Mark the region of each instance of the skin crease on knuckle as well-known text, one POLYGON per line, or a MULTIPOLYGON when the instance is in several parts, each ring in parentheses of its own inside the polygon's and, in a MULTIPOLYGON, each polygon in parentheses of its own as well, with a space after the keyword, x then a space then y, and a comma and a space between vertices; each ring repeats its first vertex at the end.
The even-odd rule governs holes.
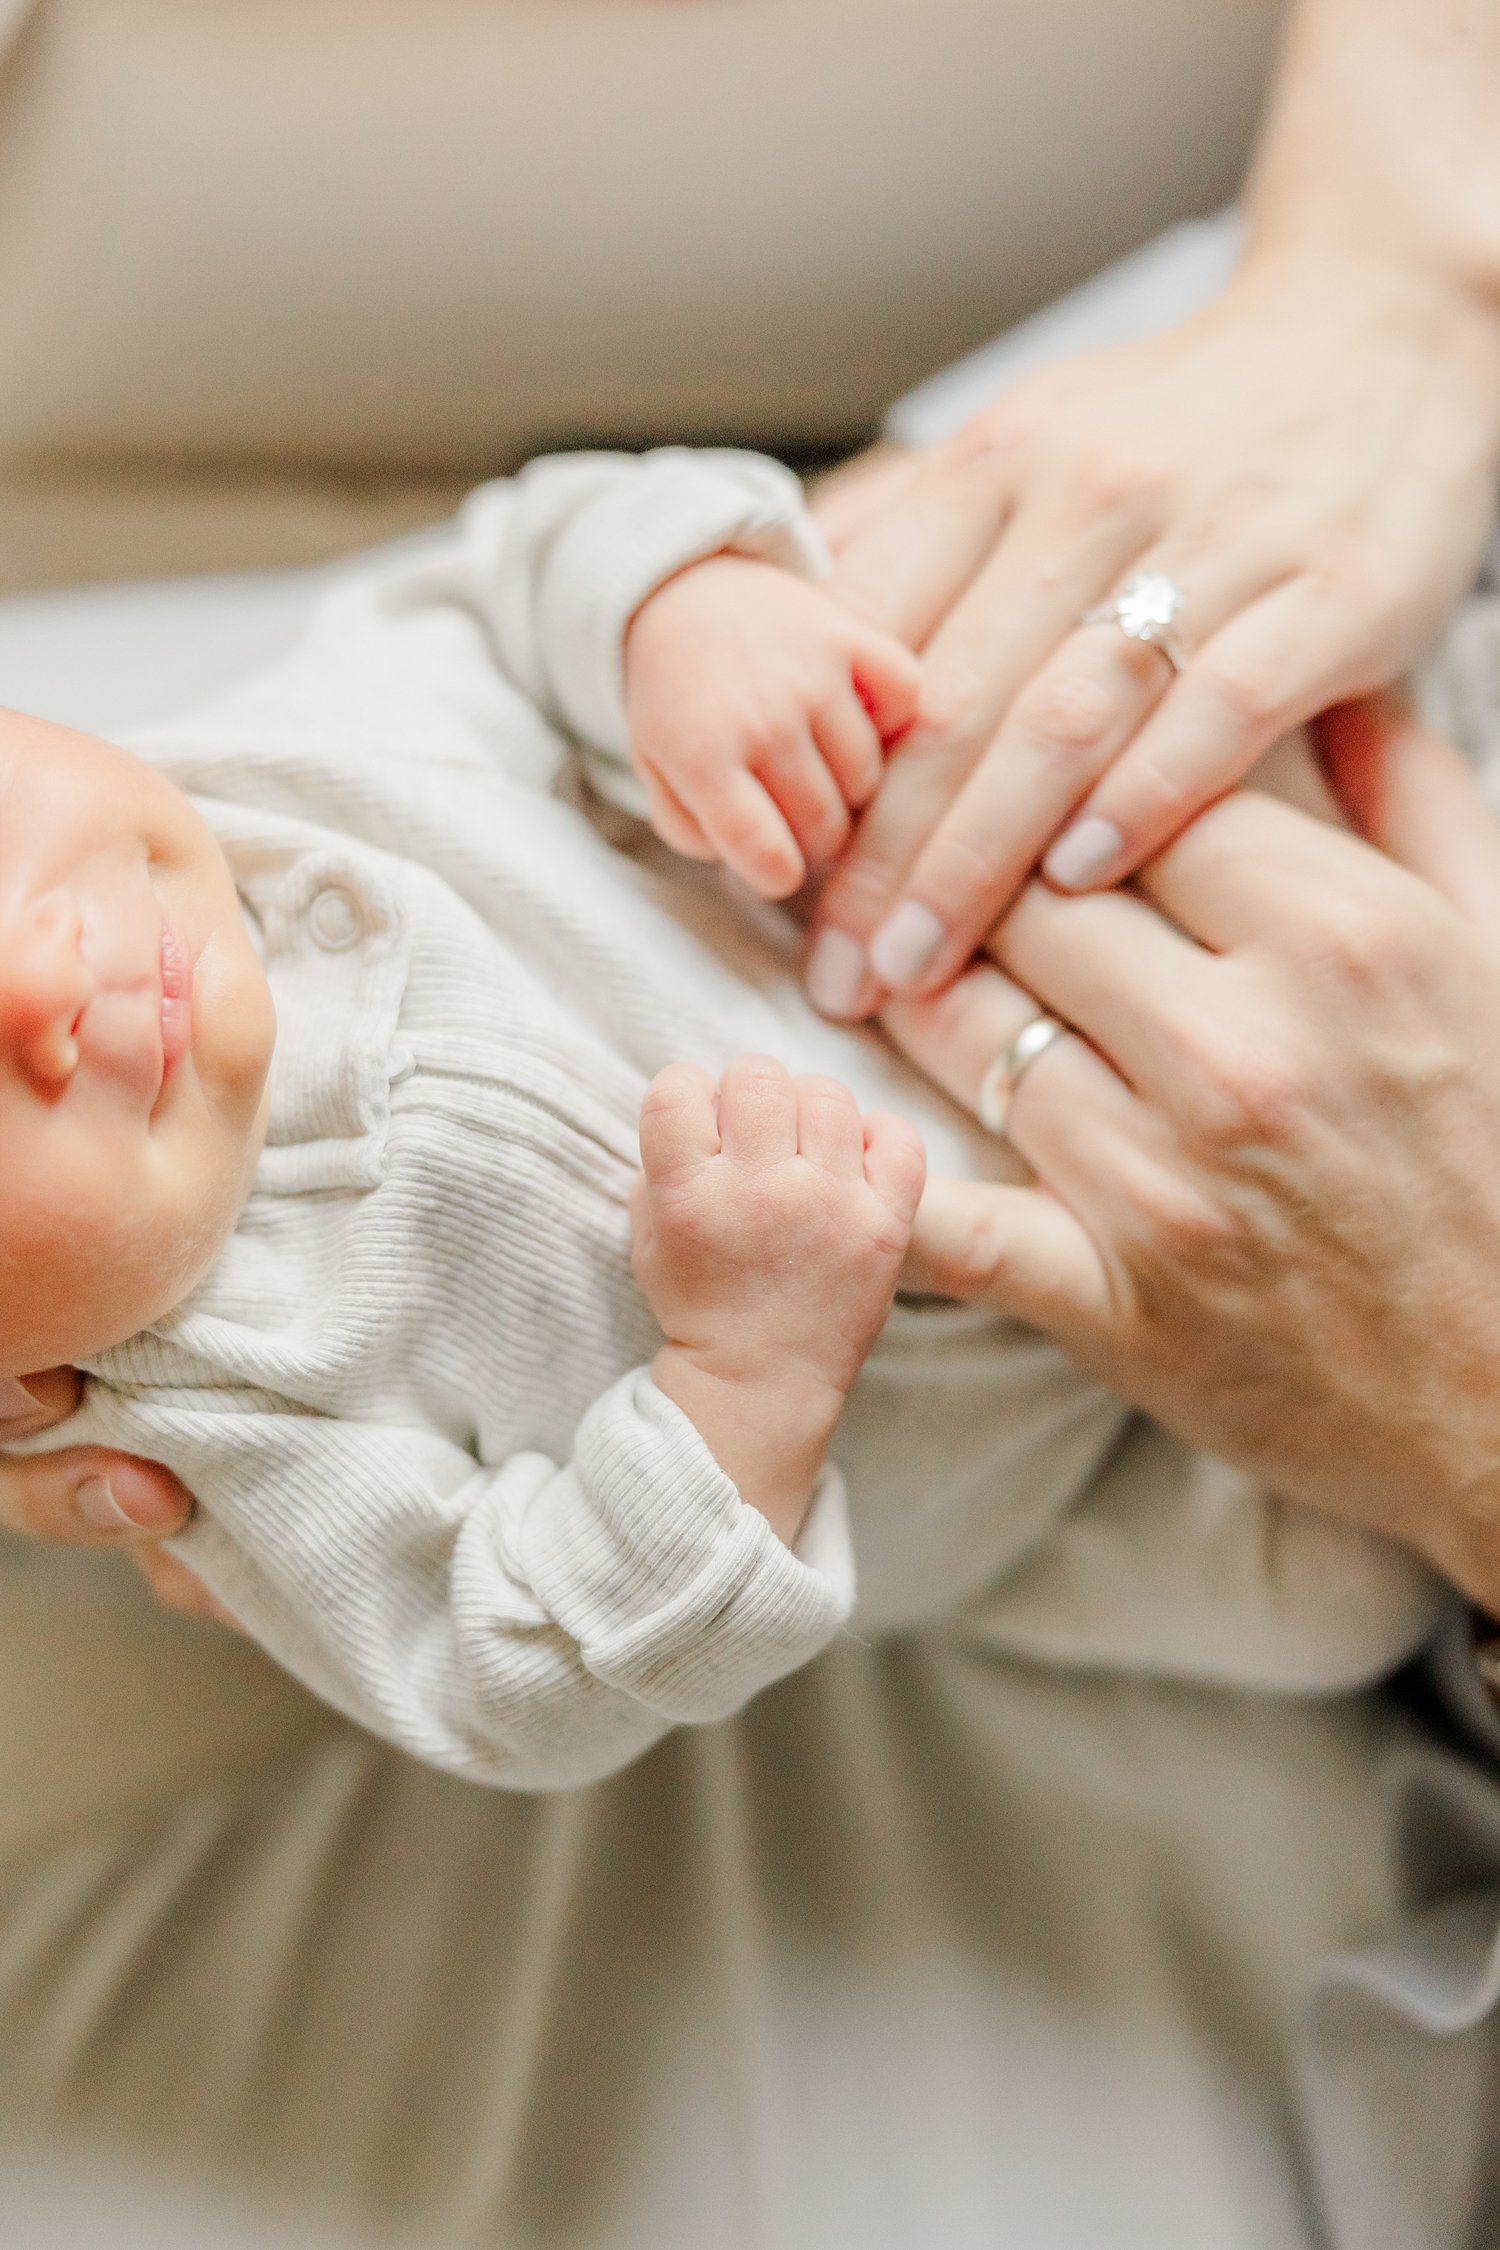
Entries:
POLYGON ((1076 442, 1066 450, 1058 473, 1071 519, 1080 522, 1119 515, 1139 522, 1143 529, 1162 520, 1168 511, 1174 479, 1173 472, 1159 456, 1124 439, 1076 442))
POLYGON ((1013 723, 1064 779, 1080 785, 1092 776, 1100 748, 1116 715, 1116 699, 1102 682, 1072 673, 1059 673, 1036 682, 1018 698, 1013 710, 1013 723))

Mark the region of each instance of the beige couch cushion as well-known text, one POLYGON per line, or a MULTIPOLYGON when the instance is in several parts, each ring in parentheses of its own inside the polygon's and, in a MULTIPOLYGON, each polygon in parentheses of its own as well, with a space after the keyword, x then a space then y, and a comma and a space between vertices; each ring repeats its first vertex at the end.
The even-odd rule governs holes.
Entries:
POLYGON ((158 457, 483 472, 557 440, 720 434, 822 447, 857 436, 897 390, 1118 249, 1232 188, 1246 144, 1276 5, 1269 0, 647 0, 37 0, 0 83, 0 448, 36 457, 158 457))

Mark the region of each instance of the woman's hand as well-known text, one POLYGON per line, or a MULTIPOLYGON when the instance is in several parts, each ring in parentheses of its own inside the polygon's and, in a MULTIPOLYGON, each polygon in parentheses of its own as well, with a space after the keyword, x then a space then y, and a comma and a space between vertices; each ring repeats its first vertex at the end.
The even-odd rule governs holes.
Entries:
POLYGON ((836 488, 829 504, 839 590, 927 653, 922 710, 821 899, 807 982, 816 1003, 835 1016, 867 1012, 882 988, 932 993, 956 975, 1042 856, 1050 879, 1070 890, 1117 882, 1242 776, 1269 742, 1330 704, 1390 682, 1426 643, 1472 575, 1492 513, 1500 445, 1500 320, 1434 262, 1277 240, 1211 308, 1166 335, 1034 373, 954 440, 906 472, 887 464, 868 494, 836 488), (1107 623, 1078 622, 1137 568, 1170 576, 1185 597, 1175 630, 1186 668, 1107 623))
MULTIPOLYGON (((160 1549, 160 1542, 183 1530, 193 1511, 193 1498, 170 1471, 155 1463, 89 1446, 24 1457, 0 1456, 0 1530, 64 1546, 117 1548, 124 1551, 158 1599, 177 1612, 235 1623, 186 1566, 160 1549)), ((23 1386, 0 1380, 0 1443, 27 1438, 66 1419, 77 1405, 82 1380, 74 1369, 64 1367, 27 1378, 23 1386)))
POLYGON ((1242 793, 1209 810, 1143 874, 1140 894, 1067 898, 1032 884, 992 944, 1000 969, 979 967, 937 1001, 893 1003, 887 1025, 921 1065, 971 1103, 982 1071, 1040 1004, 1081 1032, 1050 1047, 1016 1086, 1008 1132, 1039 1178, 1035 1189, 934 1184, 919 1220, 920 1283, 982 1298, 1047 1330, 1084 1365, 1191 1441, 1230 1458, 1274 1487, 1407 1541, 1486 1607, 1500 1607, 1500 839, 1455 755, 1411 725, 1367 709, 1339 715, 1330 729, 1331 762, 1356 812, 1407 867, 1279 802, 1242 793))

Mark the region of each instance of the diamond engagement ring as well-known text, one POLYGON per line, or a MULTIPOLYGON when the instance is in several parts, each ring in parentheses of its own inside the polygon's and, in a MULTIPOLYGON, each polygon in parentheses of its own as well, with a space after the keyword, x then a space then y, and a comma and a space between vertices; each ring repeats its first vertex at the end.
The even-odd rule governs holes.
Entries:
POLYGON ((1132 571, 1114 597, 1085 611, 1081 624, 1112 623, 1130 639, 1160 651, 1176 673, 1182 672, 1186 659, 1172 628, 1187 598, 1174 580, 1160 572, 1132 571))
POLYGON ((1067 1026, 1051 1015, 1040 1012, 1026 1022, 988 1068, 981 1080, 976 1099, 976 1115, 985 1129, 999 1138, 1005 1134, 1011 1100, 1024 1073, 1067 1031, 1067 1026))

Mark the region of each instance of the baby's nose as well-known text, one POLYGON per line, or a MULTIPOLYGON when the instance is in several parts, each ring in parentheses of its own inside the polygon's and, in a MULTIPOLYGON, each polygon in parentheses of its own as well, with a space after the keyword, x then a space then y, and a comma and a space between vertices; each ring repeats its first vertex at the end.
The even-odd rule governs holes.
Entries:
POLYGON ((77 1025, 97 986, 81 952, 81 918, 75 901, 63 894, 52 894, 30 905, 19 917, 0 926, 0 1053, 43 1090, 61 1088, 70 1079, 78 1064, 77 1025))

